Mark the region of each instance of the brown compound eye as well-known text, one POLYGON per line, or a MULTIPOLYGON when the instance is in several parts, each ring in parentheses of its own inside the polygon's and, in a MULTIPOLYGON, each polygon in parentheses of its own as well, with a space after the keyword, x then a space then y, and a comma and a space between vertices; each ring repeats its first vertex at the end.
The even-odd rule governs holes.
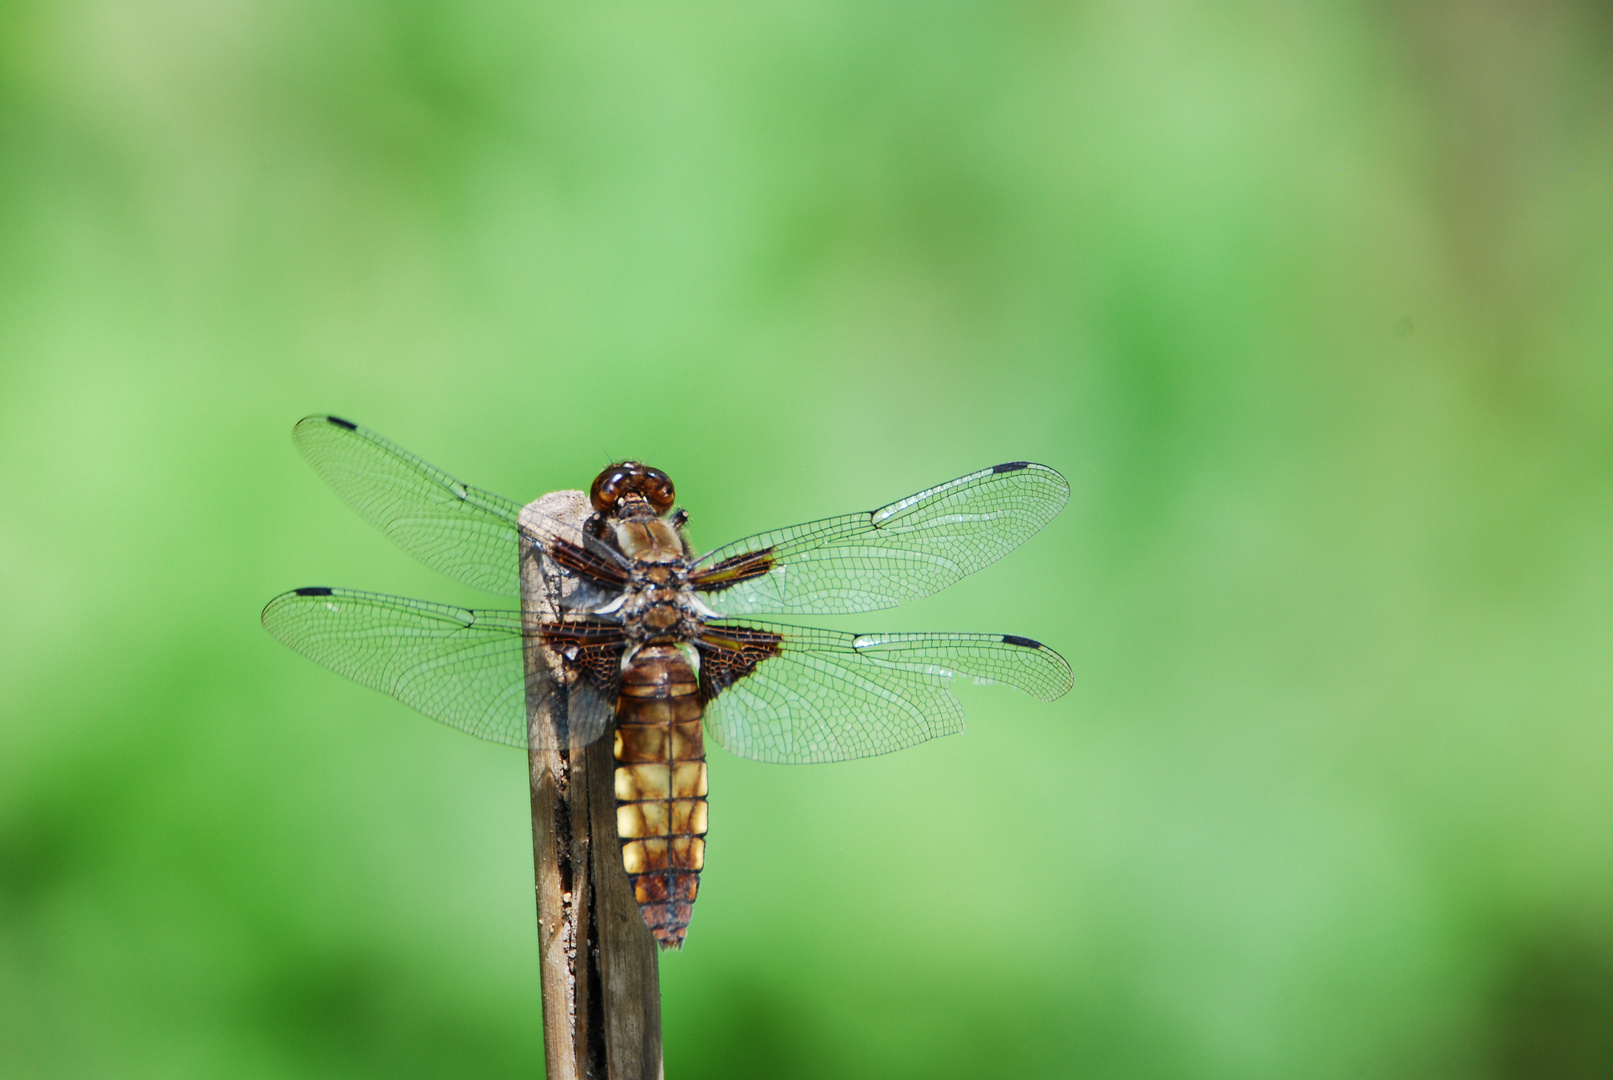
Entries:
POLYGON ((660 470, 642 466, 642 476, 638 487, 657 515, 662 515, 672 508, 675 498, 674 485, 668 476, 660 470))
POLYGON ((593 483, 590 494, 591 503, 596 511, 602 514, 608 514, 614 509, 618 500, 631 489, 634 473, 637 467, 634 463, 630 462, 611 466, 602 471, 593 483))
POLYGON ((675 495, 672 480, 663 472, 632 460, 611 465, 601 472, 592 485, 590 500, 595 510, 603 515, 615 512, 620 499, 634 495, 643 498, 657 515, 662 515, 672 508, 675 495))

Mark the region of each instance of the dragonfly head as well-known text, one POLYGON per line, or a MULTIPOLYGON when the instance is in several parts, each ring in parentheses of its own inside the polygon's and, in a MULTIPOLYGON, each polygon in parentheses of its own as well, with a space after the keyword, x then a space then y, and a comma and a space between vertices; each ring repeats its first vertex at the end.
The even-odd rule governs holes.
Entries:
POLYGON ((672 507, 675 499, 674 484, 664 472, 638 462, 628 461, 609 465, 593 482, 590 494, 592 506, 601 516, 613 515, 629 519, 665 515, 672 507))

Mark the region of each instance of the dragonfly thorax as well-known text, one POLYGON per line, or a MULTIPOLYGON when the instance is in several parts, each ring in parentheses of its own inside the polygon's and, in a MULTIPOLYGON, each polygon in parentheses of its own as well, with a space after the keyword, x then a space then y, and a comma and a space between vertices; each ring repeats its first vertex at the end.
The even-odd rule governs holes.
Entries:
POLYGON ((621 619, 627 637, 634 642, 665 641, 688 641, 697 636, 705 619, 711 615, 688 584, 689 563, 681 559, 664 562, 636 562, 625 592, 611 607, 621 619))
POLYGON ((616 502, 616 515, 606 523, 618 551, 632 561, 628 579, 619 598, 596 612, 621 618, 626 637, 633 643, 690 641, 697 635, 704 620, 712 615, 696 594, 690 580, 694 569, 677 517, 622 512, 632 506, 645 507, 644 500, 629 494, 616 502))
POLYGON ((648 520, 616 520, 611 523, 618 549, 625 555, 636 562, 686 566, 684 543, 676 525, 668 519, 652 518, 648 520))

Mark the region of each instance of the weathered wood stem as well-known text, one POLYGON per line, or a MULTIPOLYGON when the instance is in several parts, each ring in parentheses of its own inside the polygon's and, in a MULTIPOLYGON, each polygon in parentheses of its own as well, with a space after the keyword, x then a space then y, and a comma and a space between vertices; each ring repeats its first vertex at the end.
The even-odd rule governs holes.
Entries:
MULTIPOLYGON (((538 703, 528 703, 529 759, 546 1069, 548 1080, 659 1080, 663 1078, 657 948, 642 918, 622 861, 617 837, 612 746, 608 738, 574 750, 542 750, 543 734, 564 728, 565 687, 538 703)), ((535 549, 524 545, 521 566, 522 610, 528 627, 551 615, 560 580, 558 570, 535 549)), ((591 511, 585 494, 576 490, 548 494, 522 511, 523 526, 533 535, 545 536, 542 520, 528 511, 579 526, 591 511)), ((525 649, 527 672, 558 675, 561 669, 540 639, 528 634, 525 649)))

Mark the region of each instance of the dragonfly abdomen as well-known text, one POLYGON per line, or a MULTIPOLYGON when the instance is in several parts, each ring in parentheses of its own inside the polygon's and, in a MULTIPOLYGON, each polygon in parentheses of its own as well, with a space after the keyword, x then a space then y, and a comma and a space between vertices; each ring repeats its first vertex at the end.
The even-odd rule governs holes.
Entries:
POLYGON ((679 948, 683 943, 697 892, 707 828, 707 778, 701 729, 702 707, 696 675, 684 653, 673 645, 648 645, 638 651, 622 674, 615 739, 617 822, 624 868, 630 877, 643 918, 662 948, 679 948))

